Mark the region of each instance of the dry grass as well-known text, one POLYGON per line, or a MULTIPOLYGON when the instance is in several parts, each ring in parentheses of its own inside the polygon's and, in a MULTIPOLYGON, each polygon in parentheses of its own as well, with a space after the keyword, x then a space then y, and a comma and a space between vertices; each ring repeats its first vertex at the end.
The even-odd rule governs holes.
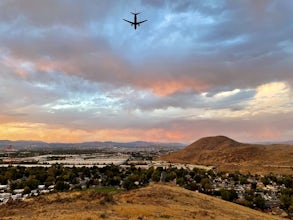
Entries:
POLYGON ((173 162, 197 164, 209 165, 213 165, 220 169, 220 170, 233 172, 234 171, 239 171, 244 173, 248 172, 262 174, 274 173, 285 174, 293 174, 293 155, 293 145, 261 145, 243 144, 222 136, 217 137, 212 137, 200 139, 182 150, 164 156, 158 159, 173 162))
POLYGON ((11 219, 82 219, 86 220, 103 219, 173 219, 215 219, 224 220, 249 219, 253 220, 264 219, 281 219, 277 217, 272 216, 244 207, 202 194, 186 190, 175 186, 159 184, 153 184, 147 187, 119 194, 113 196, 109 203, 101 204, 101 201, 106 197, 99 195, 94 196, 87 192, 55 194, 29 200, 23 204, 19 204, 7 206, 0 206, 0 219, 6 220, 11 219))

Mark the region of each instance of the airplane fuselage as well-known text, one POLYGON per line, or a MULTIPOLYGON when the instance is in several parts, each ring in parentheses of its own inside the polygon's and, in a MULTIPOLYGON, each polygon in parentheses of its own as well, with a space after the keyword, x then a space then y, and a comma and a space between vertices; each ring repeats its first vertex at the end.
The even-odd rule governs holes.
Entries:
POLYGON ((134 29, 138 28, 137 27, 137 14, 134 14, 134 29))

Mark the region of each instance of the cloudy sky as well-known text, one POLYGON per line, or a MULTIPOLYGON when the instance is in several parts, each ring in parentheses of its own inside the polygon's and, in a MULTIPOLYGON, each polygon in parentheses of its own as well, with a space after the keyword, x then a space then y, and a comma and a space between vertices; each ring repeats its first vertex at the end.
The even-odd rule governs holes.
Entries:
POLYGON ((57 141, 64 142, 99 141, 109 140, 126 142, 137 140, 190 143, 203 136, 225 135, 240 141, 280 141, 293 139, 293 1, 287 0, 82 0, 0 0, 0 139, 57 141), (138 16, 139 20, 149 19, 136 30, 121 19, 133 20, 133 11, 144 12, 138 16))

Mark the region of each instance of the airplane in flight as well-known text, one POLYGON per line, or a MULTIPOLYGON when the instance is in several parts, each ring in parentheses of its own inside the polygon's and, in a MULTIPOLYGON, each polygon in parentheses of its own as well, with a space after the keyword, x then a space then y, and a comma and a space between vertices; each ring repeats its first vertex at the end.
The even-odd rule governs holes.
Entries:
POLYGON ((137 15, 141 14, 139 13, 134 13, 132 12, 130 13, 134 15, 134 22, 129 21, 125 19, 122 19, 125 21, 131 24, 132 27, 133 25, 135 30, 138 28, 136 27, 141 25, 139 24, 141 24, 147 21, 147 20, 142 21, 138 22, 137 19, 137 15))

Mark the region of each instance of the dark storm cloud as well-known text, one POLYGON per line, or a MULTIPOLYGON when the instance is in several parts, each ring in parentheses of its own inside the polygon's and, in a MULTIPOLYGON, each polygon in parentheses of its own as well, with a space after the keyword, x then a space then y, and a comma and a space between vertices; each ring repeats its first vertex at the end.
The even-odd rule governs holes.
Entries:
POLYGON ((288 9, 293 4, 288 1, 228 1, 150 1, 131 4, 140 8, 147 6, 152 6, 150 11, 145 11, 151 16, 149 24, 145 28, 148 34, 142 42, 135 36, 130 36, 129 30, 118 27, 111 17, 117 18, 116 12, 121 13, 121 1, 101 1, 97 2, 87 1, 80 2, 72 1, 47 1, 43 2, 31 0, 27 1, 7 1, 2 4, 3 13, 2 21, 7 20, 14 24, 15 31, 11 30, 1 37, 3 47, 22 59, 35 59, 42 57, 58 60, 57 71, 81 75, 86 79, 116 84, 135 85, 139 79, 153 83, 158 75, 165 81, 167 77, 175 79, 183 75, 191 80, 200 80, 205 81, 213 87, 224 87, 228 84, 232 87, 246 87, 272 81, 277 78, 281 80, 292 81, 292 74, 286 69, 292 69, 287 56, 293 57, 284 50, 284 42, 291 42, 293 31, 291 23, 292 16, 288 9), (173 20, 166 22, 164 26, 154 31, 155 24, 165 22, 160 14, 174 16, 173 20), (96 25, 96 32, 92 34, 88 28, 91 21, 96 25), (114 45, 121 40, 125 42, 117 47, 120 49, 115 51, 114 45), (124 56, 131 56, 130 62, 124 60, 124 56), (139 69, 130 66, 140 62, 139 69), (107 24, 112 26, 112 33, 106 28, 107 24), (145 48, 140 45, 149 42, 149 47, 145 48), (280 69, 287 58, 286 68, 280 69), (134 39, 127 41, 126 36, 134 39), (203 19, 202 25, 197 23, 203 19), (141 57, 144 61, 136 61, 141 57))
MULTIPOLYGON (((292 19, 292 13, 288 12, 288 8, 292 8, 292 2, 288 1, 227 1, 225 7, 220 7, 221 12, 221 16, 217 17, 212 25, 206 25, 203 31, 199 30, 199 42, 198 44, 199 50, 195 50, 194 56, 198 55, 202 57, 203 50, 208 54, 205 58, 206 63, 202 65, 203 73, 209 77, 217 80, 228 79, 230 86, 234 83, 239 87, 238 81, 242 81, 248 85, 254 82, 258 84, 278 79, 292 81, 292 74, 285 69, 282 68, 285 60, 292 59, 292 54, 288 54, 284 49, 281 42, 292 42, 293 30, 291 21, 292 19), (228 72, 233 72, 234 76, 228 72), (207 64, 210 60, 210 65, 207 64)), ((197 68, 196 65, 201 66, 201 62, 191 57, 189 63, 194 60, 193 64, 190 68, 195 72, 197 68)))

